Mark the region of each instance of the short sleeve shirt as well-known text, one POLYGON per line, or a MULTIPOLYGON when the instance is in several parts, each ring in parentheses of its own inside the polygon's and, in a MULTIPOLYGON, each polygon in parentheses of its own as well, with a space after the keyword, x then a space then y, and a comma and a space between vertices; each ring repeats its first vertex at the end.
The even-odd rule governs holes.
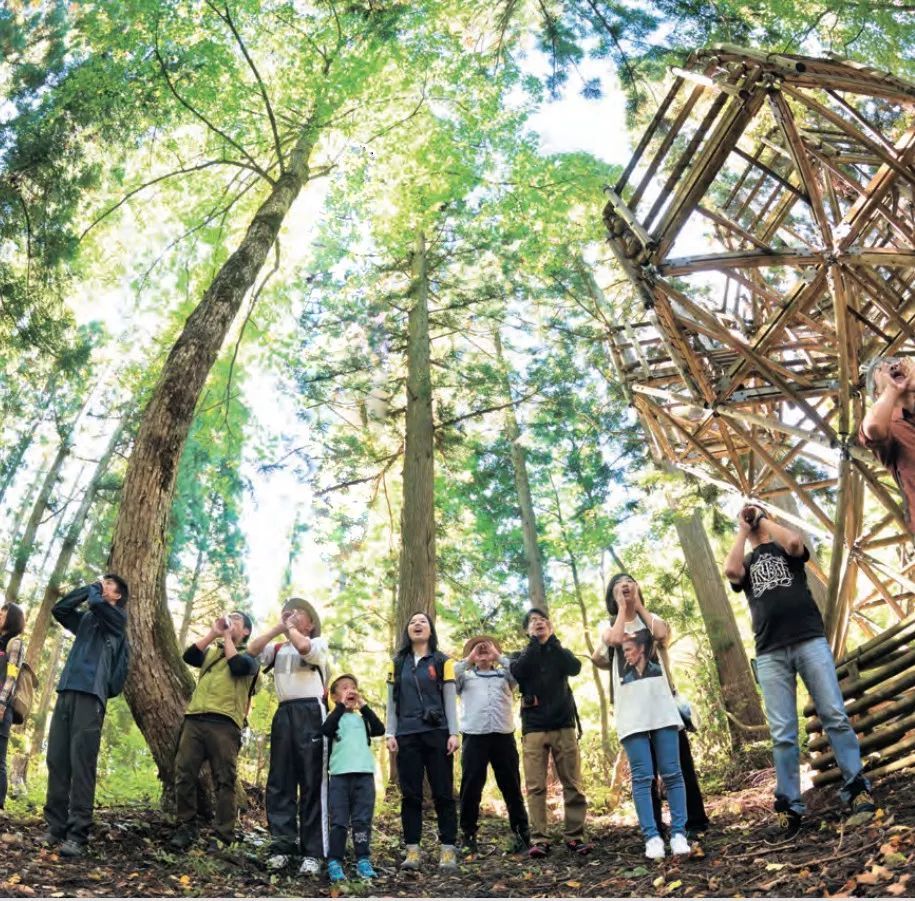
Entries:
POLYGON ((625 626, 626 637, 622 646, 609 653, 616 725, 620 741, 632 735, 666 727, 682 728, 682 719, 650 630, 637 615, 634 620, 627 622, 625 626))
POLYGON ((903 497, 906 522, 910 532, 915 533, 915 415, 901 409, 895 409, 892 415, 887 439, 883 441, 875 441, 868 438, 864 432, 863 425, 859 430, 858 439, 860 444, 872 451, 893 477, 903 497))
POLYGON ((799 557, 790 556, 778 543, 766 542, 757 546, 744 560, 745 575, 741 583, 730 583, 733 591, 744 591, 750 607, 757 655, 816 637, 826 636, 821 614, 814 601, 807 583, 805 565, 810 556, 807 547, 799 557))

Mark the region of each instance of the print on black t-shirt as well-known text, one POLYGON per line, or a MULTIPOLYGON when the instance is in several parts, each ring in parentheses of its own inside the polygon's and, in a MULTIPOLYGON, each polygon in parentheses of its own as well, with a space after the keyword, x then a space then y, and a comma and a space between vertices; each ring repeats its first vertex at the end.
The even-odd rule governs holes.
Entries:
POLYGON ((741 583, 730 583, 733 591, 744 591, 749 602, 755 636, 756 652, 760 654, 816 637, 825 635, 822 617, 812 597, 807 583, 805 565, 810 555, 806 546, 801 556, 791 556, 776 542, 766 542, 757 546, 744 560, 745 576, 741 583))
POLYGON ((615 655, 617 663, 620 684, 625 685, 647 678, 659 677, 663 674, 658 658, 654 641, 649 629, 643 628, 637 632, 626 635, 620 648, 620 652, 615 655))

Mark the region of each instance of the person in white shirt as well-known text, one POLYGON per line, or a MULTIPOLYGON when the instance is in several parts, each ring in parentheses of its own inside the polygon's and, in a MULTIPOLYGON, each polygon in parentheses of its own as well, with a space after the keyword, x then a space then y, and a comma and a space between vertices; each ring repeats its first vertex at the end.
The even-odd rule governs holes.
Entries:
POLYGON ((265 673, 272 669, 279 703, 271 725, 270 761, 266 795, 266 810, 271 839, 271 855, 267 862, 268 869, 281 870, 288 866, 297 852, 303 855, 299 875, 318 876, 328 848, 327 790, 327 744, 320 730, 326 715, 325 686, 327 678, 327 643, 320 637, 321 625, 318 613, 307 600, 293 597, 284 604, 280 623, 248 643, 248 653, 259 657, 265 673), (274 642, 281 634, 285 640, 274 642))
POLYGON ((686 795, 680 762, 678 733, 684 725, 656 646, 669 635, 665 621, 645 610, 637 582, 628 574, 620 573, 611 580, 607 593, 608 611, 618 610, 615 621, 600 632, 601 644, 595 651, 593 659, 598 666, 609 666, 617 732, 630 764, 633 799, 646 846, 645 855, 651 860, 665 857, 665 849, 652 806, 651 788, 654 775, 652 750, 657 759, 659 773, 666 784, 671 817, 671 852, 675 855, 689 856, 690 846, 686 837, 686 795), (642 668, 632 667, 633 660, 643 661, 642 668), (630 650, 628 662, 623 646, 630 650))
POLYGON ((503 655, 498 641, 490 635, 480 635, 467 640, 463 650, 463 659, 455 665, 456 691, 462 703, 462 774, 460 790, 460 823, 465 851, 472 853, 477 852, 477 830, 481 798, 490 764, 508 811, 510 827, 514 836, 513 852, 526 851, 530 844, 530 828, 521 788, 520 761, 514 734, 513 693, 518 684, 510 670, 508 657, 503 655))

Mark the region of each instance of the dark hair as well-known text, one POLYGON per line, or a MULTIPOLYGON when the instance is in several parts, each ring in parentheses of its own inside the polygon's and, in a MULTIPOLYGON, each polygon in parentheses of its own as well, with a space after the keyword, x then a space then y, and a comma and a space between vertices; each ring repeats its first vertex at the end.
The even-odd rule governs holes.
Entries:
POLYGON ((253 626, 252 620, 248 614, 241 610, 232 611, 242 617, 245 628, 249 634, 251 633, 253 626))
POLYGON ((19 635, 24 631, 25 625, 25 616, 21 607, 14 603, 8 603, 3 605, 1 609, 6 612, 6 618, 2 634, 10 639, 19 635))
POLYGON ((438 648, 437 635, 433 619, 426 611, 418 610, 410 614, 405 627, 395 656, 404 658, 411 652, 412 646, 412 642, 409 635, 409 622, 417 615, 422 615, 426 617, 430 625, 429 649, 434 653, 438 648))
POLYGON ((127 603, 129 596, 129 589, 125 579, 114 573, 106 573, 103 578, 112 580, 116 583, 120 596, 118 603, 120 605, 124 605, 127 603))
POLYGON ((638 584, 636 580, 627 572, 619 572, 613 576, 608 584, 605 595, 605 605, 609 615, 612 617, 617 617, 619 610, 618 604, 615 599, 613 593, 616 584, 623 579, 629 579, 638 584))
POLYGON ((525 614, 522 621, 522 628, 526 631, 529 625, 530 619, 533 615, 537 615, 548 621, 550 618, 547 611, 546 611, 541 608, 533 607, 528 610, 525 614))

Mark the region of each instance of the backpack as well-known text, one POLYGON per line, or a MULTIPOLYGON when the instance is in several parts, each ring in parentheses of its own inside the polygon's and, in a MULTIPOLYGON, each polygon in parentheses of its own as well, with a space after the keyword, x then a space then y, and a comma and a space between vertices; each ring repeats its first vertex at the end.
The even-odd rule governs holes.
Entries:
POLYGON ((12 721, 14 725, 20 725, 24 723, 30 713, 38 684, 37 678, 29 663, 23 662, 19 670, 15 688, 10 702, 13 712, 12 721))
POLYGON ((112 655, 112 663, 108 678, 107 694, 109 698, 116 697, 122 693, 127 678, 131 653, 130 643, 125 635, 121 640, 116 648, 110 638, 106 635, 105 640, 108 645, 113 648, 112 655))

